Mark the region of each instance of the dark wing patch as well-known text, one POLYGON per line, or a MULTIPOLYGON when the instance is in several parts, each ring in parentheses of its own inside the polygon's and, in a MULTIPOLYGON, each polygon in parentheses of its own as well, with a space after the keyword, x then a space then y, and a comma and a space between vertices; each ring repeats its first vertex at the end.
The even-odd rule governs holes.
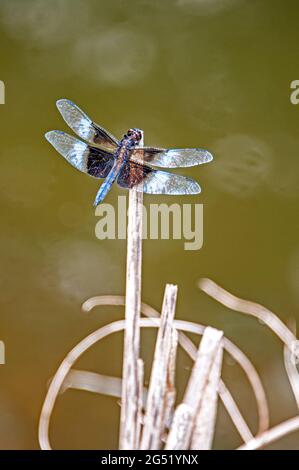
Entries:
POLYGON ((76 105, 72 101, 65 99, 61 99, 57 101, 57 107, 66 123, 78 136, 92 144, 101 146, 111 151, 115 151, 119 142, 115 137, 103 128, 94 122, 76 105))
POLYGON ((120 172, 119 176, 117 181, 120 187, 131 189, 136 186, 143 182, 150 174, 156 171, 145 165, 141 165, 132 161, 130 161, 125 163, 120 172))
POLYGON ((89 151, 87 161, 87 173, 92 176, 96 178, 106 178, 110 172, 112 168, 114 163, 114 159, 113 155, 102 150, 94 147, 89 147, 89 151))
POLYGON ((92 147, 81 141, 61 131, 50 131, 45 136, 46 138, 61 155, 73 166, 77 169, 94 177, 99 178, 104 178, 107 176, 111 169, 115 160, 113 154, 98 148, 92 147))
POLYGON ((120 172, 117 181, 120 187, 131 189, 150 194, 170 194, 174 195, 193 194, 197 194, 201 192, 200 187, 197 182, 190 178, 163 171, 159 171, 132 161, 130 161, 125 163, 120 172))

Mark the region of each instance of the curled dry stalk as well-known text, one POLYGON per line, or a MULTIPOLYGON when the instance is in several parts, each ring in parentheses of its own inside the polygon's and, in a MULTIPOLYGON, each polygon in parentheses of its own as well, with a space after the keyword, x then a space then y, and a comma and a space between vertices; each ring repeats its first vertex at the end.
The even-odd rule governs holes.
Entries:
MULTIPOLYGON (((108 335, 121 330, 125 328, 125 321, 122 320, 100 328, 79 343, 65 358, 55 375, 50 385, 40 418, 39 437, 41 448, 50 450, 49 433, 49 422, 58 394, 66 388, 84 389, 98 393, 110 394, 119 397, 121 389, 121 380, 117 378, 104 376, 84 371, 71 370, 76 361, 88 348, 108 335)), ((293 418, 267 431, 268 413, 260 414, 260 431, 254 438, 224 382, 220 379, 218 390, 219 395, 227 409, 244 442, 238 449, 256 449, 266 445, 299 428, 299 417, 293 418)), ((258 375, 247 357, 231 341, 223 337, 223 347, 243 369, 251 384, 258 404, 258 408, 268 410, 267 403, 264 390, 258 375)), ((185 435, 184 429, 192 419, 192 411, 187 403, 183 403, 176 408, 172 422, 172 426, 168 434, 166 448, 183 448, 185 444, 180 441, 180 437, 185 435), (176 442, 172 439, 176 435, 176 442)), ((197 353, 196 348, 184 332, 196 333, 201 335, 207 330, 204 326, 190 322, 174 320, 172 325, 179 333, 179 343, 194 361, 197 353)), ((98 305, 124 305, 124 296, 100 296, 88 300, 83 305, 83 311, 87 312, 98 305)), ((146 304, 141 303, 141 313, 152 317, 140 319, 140 327, 160 327, 159 313, 146 304)), ((200 286, 211 295, 212 291, 208 287, 213 286, 214 298, 220 301, 219 292, 221 293, 221 301, 227 306, 227 299, 224 299, 226 290, 215 291, 215 283, 206 279, 200 286)), ((298 394, 298 379, 298 374, 295 370, 294 358, 289 356, 288 363, 292 365, 293 389, 298 394)), ((143 390, 142 403, 144 408, 146 405, 146 390, 143 390)), ((267 322, 272 325, 271 316, 267 310, 267 322)), ((291 332, 284 336, 294 341, 294 336, 291 332)), ((238 303, 238 310, 242 310, 244 304, 238 303)), ((254 314, 260 310, 255 303, 254 314)), ((290 345, 288 351, 293 351, 294 346, 290 345)), ((246 313, 249 313, 247 300, 246 302, 246 313)), ((287 329, 284 324, 280 331, 287 329)), ((140 417, 141 425, 143 422, 142 416, 140 417)))
MULTIPOLYGON (((241 299, 228 292, 213 281, 209 279, 200 279, 199 286, 202 290, 213 298, 227 307, 238 312, 254 316, 263 323, 282 341, 284 348, 284 360, 286 371, 296 402, 299 409, 299 376, 297 366, 299 359, 299 342, 293 332, 273 312, 258 304, 247 300, 241 299)), ((240 447, 241 450, 248 450, 259 449, 273 442, 286 435, 299 429, 299 416, 295 416, 252 439, 240 447)))
MULTIPOLYGON (((231 341, 224 337, 224 348, 239 365, 243 370, 251 386, 257 404, 258 418, 258 433, 264 432, 269 427, 269 414, 268 405, 265 392, 261 381, 253 365, 244 353, 235 345, 231 341)), ((230 392, 221 378, 218 392, 225 407, 237 430, 244 442, 250 440, 253 436, 230 392)), ((82 310, 87 313, 97 306, 125 306, 125 300, 124 296, 110 295, 92 297, 83 303, 82 310)), ((180 345, 194 362, 196 358, 197 349, 193 342, 179 329, 178 340, 180 345)), ((141 303, 141 313, 150 319, 159 318, 160 314, 156 310, 146 303, 141 303)), ((189 323, 191 322, 182 322, 190 332, 197 334, 202 335, 205 329, 204 325, 189 323)))

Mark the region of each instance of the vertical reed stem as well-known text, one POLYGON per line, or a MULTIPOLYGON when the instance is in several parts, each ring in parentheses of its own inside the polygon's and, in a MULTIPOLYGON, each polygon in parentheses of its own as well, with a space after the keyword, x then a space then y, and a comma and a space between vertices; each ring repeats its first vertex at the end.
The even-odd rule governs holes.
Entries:
MULTIPOLYGON (((141 297, 141 279, 142 257, 142 231, 143 193, 134 190, 130 190, 129 195, 128 219, 127 232, 127 253, 126 286, 125 317, 126 325, 124 336, 123 379, 121 403, 120 434, 119 443, 119 448, 129 450, 138 449, 139 445, 140 431, 140 411, 139 407, 140 399, 139 395, 142 388, 140 381, 142 374, 140 373, 141 367, 139 356, 140 350, 140 319, 141 297)), ((140 145, 143 146, 143 136, 140 145)))
POLYGON ((142 450, 157 450, 161 448, 162 442, 162 436, 164 431, 166 418, 173 406, 174 393, 174 365, 176 356, 177 336, 173 329, 173 321, 175 313, 177 294, 177 285, 166 284, 161 315, 161 322, 157 337, 149 387, 144 421, 144 425, 141 442, 140 446, 142 450))

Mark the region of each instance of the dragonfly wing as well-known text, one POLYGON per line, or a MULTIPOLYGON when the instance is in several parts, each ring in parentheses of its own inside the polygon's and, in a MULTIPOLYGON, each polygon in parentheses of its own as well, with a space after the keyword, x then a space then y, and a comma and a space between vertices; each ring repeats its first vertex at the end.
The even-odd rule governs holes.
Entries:
POLYGON ((141 148, 135 148, 131 158, 138 162, 145 162, 160 167, 172 168, 181 167, 189 167, 210 162, 213 158, 212 154, 206 150, 198 148, 172 149, 165 149, 149 147, 145 147, 141 148))
POLYGON ((80 108, 71 101, 66 99, 61 99, 57 101, 57 107, 66 123, 78 136, 92 144, 102 146, 112 151, 115 151, 118 145, 118 140, 114 136, 98 125, 93 122, 80 108))
POLYGON ((99 178, 105 178, 109 173, 115 160, 113 154, 98 148, 92 147, 81 141, 61 131, 54 130, 46 133, 45 137, 62 156, 72 165, 77 169, 94 177, 99 178))
POLYGON ((121 170, 117 181, 120 187, 131 189, 133 188, 138 191, 150 194, 166 194, 173 195, 196 194, 200 193, 201 189, 197 182, 190 178, 163 171, 159 171, 132 161, 128 161, 121 170))

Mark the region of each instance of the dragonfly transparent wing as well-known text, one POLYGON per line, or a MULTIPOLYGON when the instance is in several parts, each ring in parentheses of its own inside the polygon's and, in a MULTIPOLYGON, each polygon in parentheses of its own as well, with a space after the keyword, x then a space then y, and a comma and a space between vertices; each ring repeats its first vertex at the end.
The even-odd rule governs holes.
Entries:
POLYGON ((115 151, 118 145, 118 140, 111 134, 95 123, 76 105, 72 101, 65 99, 61 99, 57 101, 57 107, 66 123, 78 136, 92 144, 104 147, 112 152, 115 151))
POLYGON ((109 173, 115 160, 113 154, 98 148, 92 147, 81 141, 61 131, 54 130, 45 134, 46 138, 59 153, 73 166, 77 169, 94 177, 99 178, 105 178, 109 173))
POLYGON ((212 154, 206 150, 198 148, 169 149, 164 149, 151 147, 145 147, 141 148, 135 148, 131 158, 140 163, 145 162, 155 166, 168 168, 185 167, 190 167, 209 162, 213 159, 212 154))
POLYGON ((129 160, 122 168, 117 181, 120 187, 131 189, 133 188, 138 191, 150 194, 165 194, 174 195, 197 194, 201 192, 201 189, 197 182, 190 178, 163 171, 156 170, 144 165, 129 160))

